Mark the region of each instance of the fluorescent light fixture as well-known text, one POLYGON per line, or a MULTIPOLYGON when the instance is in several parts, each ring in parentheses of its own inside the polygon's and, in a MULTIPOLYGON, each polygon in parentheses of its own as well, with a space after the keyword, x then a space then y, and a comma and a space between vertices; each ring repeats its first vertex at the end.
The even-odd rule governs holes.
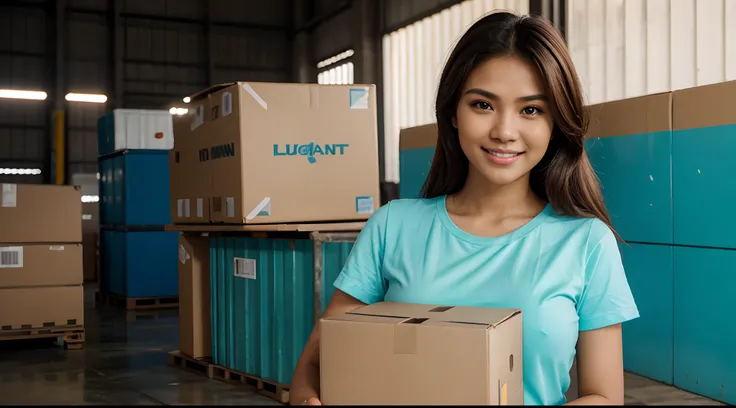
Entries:
POLYGON ((84 203, 90 203, 99 202, 99 196, 97 195, 84 195, 81 197, 81 201, 84 203))
POLYGON ((105 103, 107 100, 107 96, 102 94, 92 94, 72 93, 68 93, 65 98, 67 101, 74 102, 100 103, 105 103))
POLYGON ((182 116, 187 114, 188 113, 188 109, 187 108, 183 108, 171 107, 169 111, 171 115, 175 115, 182 116))
POLYGON ((41 175, 41 169, 33 168, 0 168, 0 175, 41 175))
POLYGON ((37 100, 45 100, 47 97, 47 93, 40 91, 19 90, 7 89, 0 89, 0 98, 14 99, 37 100))
POLYGON ((189 97, 184 97, 183 100, 184 103, 189 103, 191 100, 191 98, 189 97))

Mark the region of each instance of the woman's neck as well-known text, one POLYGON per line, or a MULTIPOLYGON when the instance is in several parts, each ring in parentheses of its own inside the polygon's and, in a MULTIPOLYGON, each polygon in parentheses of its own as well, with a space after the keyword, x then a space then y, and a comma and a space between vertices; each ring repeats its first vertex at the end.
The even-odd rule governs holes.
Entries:
POLYGON ((507 185, 497 186, 490 184, 482 175, 474 174, 470 171, 463 188, 458 193, 451 195, 455 210, 470 215, 498 217, 511 214, 530 213, 536 214, 543 209, 546 203, 534 194, 530 188, 528 175, 521 178, 507 185))

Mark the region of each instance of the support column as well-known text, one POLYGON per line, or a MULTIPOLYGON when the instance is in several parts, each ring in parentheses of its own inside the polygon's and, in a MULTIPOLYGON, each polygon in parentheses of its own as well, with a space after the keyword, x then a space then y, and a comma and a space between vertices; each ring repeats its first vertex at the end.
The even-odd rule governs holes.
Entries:
POLYGON ((313 0, 293 0, 294 7, 293 14, 294 18, 293 25, 293 29, 295 33, 293 40, 292 57, 293 64, 292 75, 293 81, 299 83, 315 83, 317 78, 316 75, 316 67, 313 66, 313 48, 310 41, 311 33, 310 29, 297 32, 299 28, 304 26, 312 17, 314 13, 313 0))
POLYGON ((112 60, 113 81, 112 88, 112 109, 124 108, 124 71, 123 60, 125 51, 124 48, 125 43, 124 41, 125 29, 122 22, 123 0, 112 0, 111 8, 112 16, 112 34, 111 38, 112 42, 111 47, 113 59, 112 60))
POLYGON ((56 184, 65 184, 67 163, 65 151, 66 146, 65 129, 65 123, 64 119, 66 102, 65 97, 67 91, 66 74, 66 0, 55 0, 55 63, 53 113, 52 117, 53 123, 53 149, 54 177, 52 181, 56 184))
POLYGON ((205 11, 204 33, 206 50, 206 81, 209 86, 213 85, 215 80, 214 75, 215 66, 214 59, 214 37, 212 31, 212 18, 214 1, 202 0, 203 8, 205 11))
POLYGON ((384 181, 384 153, 383 104, 383 81, 381 41, 381 25, 382 1, 372 0, 354 0, 350 9, 353 31, 352 45, 355 53, 353 57, 354 71, 354 83, 377 84, 378 128, 379 169, 380 181, 384 181))

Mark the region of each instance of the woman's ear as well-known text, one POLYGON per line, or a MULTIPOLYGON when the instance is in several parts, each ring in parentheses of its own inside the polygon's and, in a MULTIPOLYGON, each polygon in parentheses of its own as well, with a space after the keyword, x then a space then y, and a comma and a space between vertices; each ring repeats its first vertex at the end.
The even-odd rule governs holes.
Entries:
POLYGON ((452 126, 456 128, 457 130, 457 123, 456 116, 453 116, 451 119, 452 126))

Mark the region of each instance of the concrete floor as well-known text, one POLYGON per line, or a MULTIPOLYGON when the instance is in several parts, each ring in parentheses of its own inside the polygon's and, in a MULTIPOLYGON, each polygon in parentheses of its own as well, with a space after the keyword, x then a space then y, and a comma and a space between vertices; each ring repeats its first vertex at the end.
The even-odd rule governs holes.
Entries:
MULTIPOLYGON (((92 284, 85 289, 86 325, 87 343, 82 351, 65 351, 44 341, 25 342, 21 341, 0 342, 0 405, 24 404, 81 405, 280 405, 274 401, 258 394, 251 388, 226 384, 167 365, 167 352, 178 349, 178 311, 162 311, 153 319, 134 319, 134 314, 113 308, 94 309, 94 288, 92 284)), ((714 401, 627 373, 626 380, 626 405, 713 405, 714 401)))

